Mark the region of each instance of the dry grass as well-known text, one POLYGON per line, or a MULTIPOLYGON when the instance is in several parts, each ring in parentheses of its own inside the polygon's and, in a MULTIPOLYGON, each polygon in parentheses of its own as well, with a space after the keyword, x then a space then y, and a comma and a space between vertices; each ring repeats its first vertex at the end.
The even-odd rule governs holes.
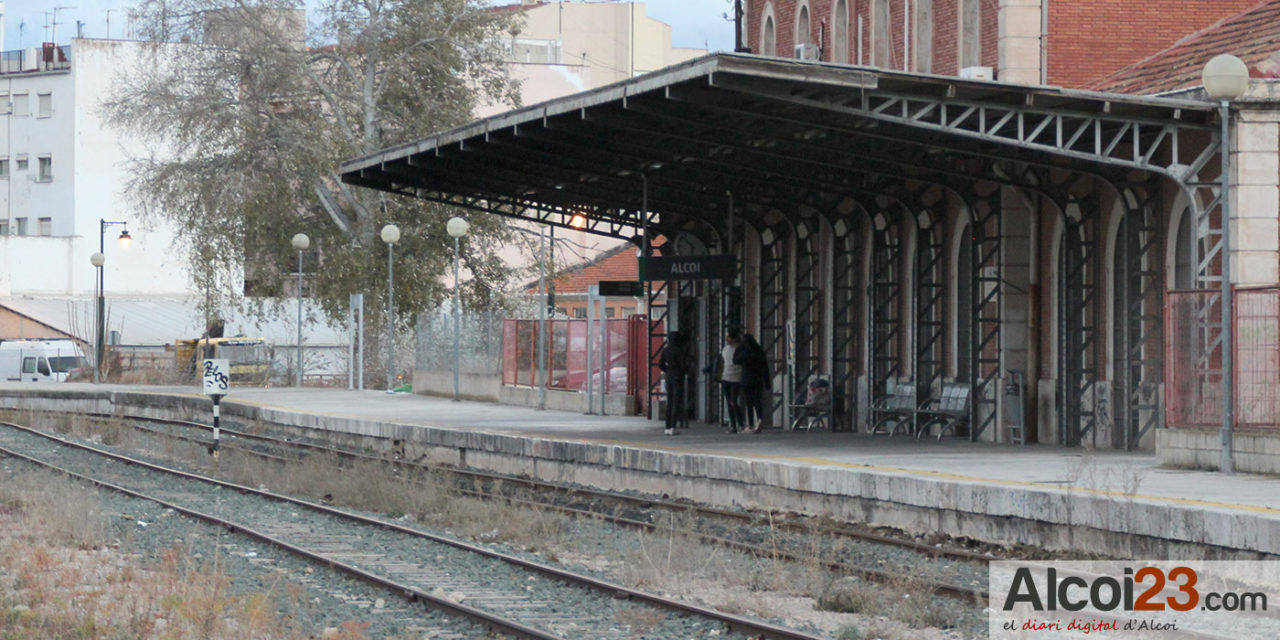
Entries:
POLYGON ((135 441, 134 430, 118 418, 102 418, 70 413, 52 413, 40 411, 16 409, 0 409, 0 420, 40 429, 62 435, 67 435, 111 446, 131 446, 135 441))
MULTIPOLYGON (((178 639, 302 638, 317 635, 301 627, 288 613, 306 605, 307 592, 295 584, 273 585, 269 590, 234 595, 220 555, 203 560, 180 545, 167 549, 157 561, 146 561, 124 552, 129 543, 106 543, 109 516, 105 514, 95 492, 42 471, 8 475, 0 486, 0 640, 57 639, 77 640, 178 639)), ((364 639, 361 624, 343 625, 337 637, 353 640, 364 639)))
POLYGON ((666 619, 666 615, 662 612, 652 608, 630 607, 621 607, 615 613, 615 618, 618 623, 629 629, 632 636, 641 637, 647 634, 666 619))
POLYGON ((358 462, 351 464, 327 455, 313 455, 296 464, 282 465, 228 451, 220 465, 223 474, 239 483, 346 507, 381 513, 390 518, 404 517, 421 523, 445 527, 458 536, 475 540, 511 544, 533 551, 553 552, 569 531, 569 519, 546 510, 516 507, 505 502, 461 497, 451 490, 448 479, 438 474, 413 472, 382 462, 358 462))
MULTIPOLYGON (((697 517, 687 513, 670 513, 660 525, 668 530, 659 534, 638 533, 624 557, 598 558, 582 554, 572 536, 572 523, 565 515, 497 500, 479 500, 458 495, 448 474, 434 474, 382 462, 351 462, 330 456, 313 455, 298 463, 281 464, 225 448, 215 465, 217 474, 240 483, 337 505, 382 513, 444 528, 457 536, 480 541, 503 543, 541 553, 551 561, 567 560, 617 574, 622 582, 644 588, 702 600, 724 611, 779 618, 793 600, 806 599, 819 611, 857 614, 857 629, 891 640, 913 636, 902 631, 908 627, 949 626, 945 613, 910 585, 883 585, 840 581, 825 566, 845 551, 845 544, 817 534, 824 522, 812 519, 813 535, 800 563, 781 558, 783 533, 766 514, 768 532, 753 554, 736 553, 701 543, 690 531, 697 529, 697 517), (715 585, 701 593, 691 585, 715 585)), ((624 610, 618 619, 639 634, 661 622, 624 610)), ((164 444, 167 452, 184 454, 189 462, 210 464, 202 447, 164 444)), ((67 422, 69 432, 80 428, 77 421, 67 422)), ((0 494, 0 510, 6 508, 0 494)))

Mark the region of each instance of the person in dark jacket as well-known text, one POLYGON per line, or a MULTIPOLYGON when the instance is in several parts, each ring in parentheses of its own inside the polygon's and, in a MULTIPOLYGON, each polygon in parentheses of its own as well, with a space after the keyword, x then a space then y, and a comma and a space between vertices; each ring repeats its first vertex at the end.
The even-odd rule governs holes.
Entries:
POLYGON ((675 429, 683 422, 687 425, 687 409, 685 405, 685 399, 688 377, 692 372, 694 364, 688 351, 684 334, 678 331, 671 331, 668 335, 667 344, 663 350, 659 364, 660 368, 665 374, 665 382, 667 394, 667 400, 664 435, 677 435, 675 429))
POLYGON ((734 362, 742 366, 742 375, 741 390, 746 422, 744 431, 759 433, 762 425, 767 426, 766 421, 765 400, 766 392, 771 386, 771 378, 766 354, 754 336, 748 333, 744 335, 741 345, 734 356, 734 362))

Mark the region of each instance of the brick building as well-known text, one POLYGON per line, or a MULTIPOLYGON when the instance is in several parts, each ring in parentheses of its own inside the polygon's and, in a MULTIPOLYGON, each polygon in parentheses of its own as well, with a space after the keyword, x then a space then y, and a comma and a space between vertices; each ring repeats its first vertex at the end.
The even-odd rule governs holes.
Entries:
POLYGON ((1259 4, 1257 0, 1148 0, 1141 3, 1108 0, 847 0, 743 0, 742 39, 752 53, 862 65, 913 72, 976 77, 1019 83, 1079 87, 1159 52, 1185 36, 1259 4))

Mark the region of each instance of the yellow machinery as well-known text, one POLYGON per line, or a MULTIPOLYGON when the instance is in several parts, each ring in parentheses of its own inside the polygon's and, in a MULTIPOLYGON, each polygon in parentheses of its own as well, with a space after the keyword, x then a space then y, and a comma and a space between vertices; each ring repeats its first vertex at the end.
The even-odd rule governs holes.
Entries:
POLYGON ((238 337, 207 338, 175 341, 176 362, 179 370, 185 372, 193 378, 199 370, 198 363, 205 359, 227 359, 230 370, 231 383, 239 385, 265 385, 269 378, 271 361, 269 348, 264 338, 238 337))

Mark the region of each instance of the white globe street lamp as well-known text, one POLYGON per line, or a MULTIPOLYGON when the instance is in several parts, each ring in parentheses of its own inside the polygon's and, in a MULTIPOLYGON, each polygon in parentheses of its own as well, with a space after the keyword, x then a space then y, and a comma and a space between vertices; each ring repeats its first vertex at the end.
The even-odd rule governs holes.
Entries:
MULTIPOLYGON (((1222 334, 1221 338, 1223 375, 1222 380, 1223 410, 1221 434, 1222 446, 1220 470, 1225 473, 1233 473, 1234 384, 1233 357, 1233 306, 1231 278, 1230 135, 1230 101, 1237 98, 1247 90, 1249 82, 1248 67, 1238 58, 1229 54, 1220 54, 1211 59, 1202 70, 1202 84, 1209 97, 1219 102, 1220 136, 1220 163, 1221 181, 1219 201, 1222 234, 1221 245, 1221 301, 1222 334)), ((1194 237, 1195 225, 1191 225, 1193 243, 1198 239, 1194 237)))
POLYGON ((101 324, 102 312, 104 305, 102 289, 102 273, 105 262, 105 255, 101 252, 96 252, 90 255, 90 262, 95 268, 95 325, 94 380, 95 385, 100 381, 100 367, 98 363, 102 353, 101 344, 102 335, 101 324))
POLYGON ((460 239, 468 233, 469 225, 466 220, 460 217, 453 217, 447 223, 446 228, 449 235, 453 238, 455 258, 454 263, 453 309, 454 331, 454 365, 453 369, 454 387, 453 401, 459 401, 460 389, 460 306, 459 284, 460 239))
POLYGON ((304 356, 303 351, 303 306, 302 302, 303 292, 303 284, 302 280, 303 270, 303 252, 309 248, 310 244, 309 237, 303 233, 297 233, 292 237, 291 244, 298 254, 297 271, 297 336, 296 371, 295 386, 301 387, 303 379, 304 356))
POLYGON ((388 287, 387 316, 387 372, 386 393, 394 393, 393 361, 394 343, 394 325, 393 321, 394 299, 393 272, 393 248, 400 238, 400 230, 395 224, 388 224, 381 229, 380 236, 383 242, 387 244, 388 250, 388 287))
MULTIPOLYGON (((95 285, 97 302, 95 328, 96 333, 94 367, 94 382, 99 383, 102 373, 102 364, 105 354, 105 287, 104 270, 105 258, 105 231, 107 227, 115 225, 127 227, 127 221, 108 221, 100 218, 100 235, 99 250, 90 256, 90 261, 97 271, 95 285)), ((118 238, 121 247, 126 249, 131 245, 132 237, 125 227, 118 238)))

